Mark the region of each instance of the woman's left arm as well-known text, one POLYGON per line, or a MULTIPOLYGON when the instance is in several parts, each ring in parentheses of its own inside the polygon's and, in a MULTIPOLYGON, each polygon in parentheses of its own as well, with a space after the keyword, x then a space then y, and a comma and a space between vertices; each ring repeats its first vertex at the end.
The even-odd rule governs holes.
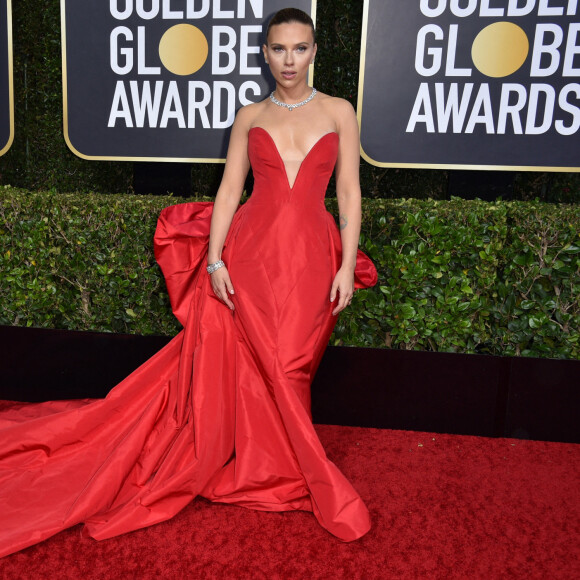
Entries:
POLYGON ((339 138, 339 149, 336 167, 336 183, 339 212, 339 223, 342 245, 342 261, 341 266, 335 277, 331 288, 330 297, 331 302, 335 301, 338 294, 338 302, 333 311, 334 316, 348 306, 354 293, 354 275, 361 223, 361 194, 359 173, 360 155, 359 127, 353 107, 347 101, 339 100, 336 105, 336 115, 339 138))

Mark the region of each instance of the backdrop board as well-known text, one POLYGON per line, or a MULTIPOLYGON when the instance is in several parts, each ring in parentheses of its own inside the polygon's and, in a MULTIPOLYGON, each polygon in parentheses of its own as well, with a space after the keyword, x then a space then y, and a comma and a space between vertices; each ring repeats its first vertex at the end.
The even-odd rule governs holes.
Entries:
POLYGON ((0 0, 0 77, 1 81, 0 88, 0 156, 7 152, 12 143, 14 135, 14 114, 13 91, 12 62, 12 39, 11 16, 11 0, 0 0))
POLYGON ((362 156, 372 164, 387 167, 458 168, 469 169, 511 169, 551 171, 580 171, 580 29, 578 0, 375 0, 365 0, 364 8, 358 109, 362 156))
MULTIPOLYGON (((215 162, 224 161, 229 134, 236 110, 243 105, 263 100, 273 88, 273 81, 266 69, 261 52, 266 25, 273 13, 287 5, 286 0, 61 0, 63 67, 64 136, 69 148, 81 158, 101 160, 215 162)), ((293 0, 292 4, 315 17, 316 0, 293 0)))

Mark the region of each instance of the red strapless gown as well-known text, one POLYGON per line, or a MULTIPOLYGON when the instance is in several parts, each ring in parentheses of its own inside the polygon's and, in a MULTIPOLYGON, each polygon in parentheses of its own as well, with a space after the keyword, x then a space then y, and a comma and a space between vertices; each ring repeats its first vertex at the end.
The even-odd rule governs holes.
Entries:
MULTIPOLYGON (((310 413, 310 384, 335 323, 329 298, 330 285, 340 263, 340 235, 332 217, 324 208, 324 194, 336 160, 338 145, 337 133, 324 134, 304 159, 293 187, 289 186, 284 164, 269 133, 259 127, 249 131, 249 154, 255 178, 254 194, 235 214, 223 252, 236 292, 234 314, 213 295, 205 266, 212 203, 190 203, 169 207, 161 213, 155 238, 155 253, 166 278, 174 312, 185 328, 165 347, 100 400, 53 401, 39 404, 6 403, 0 416, 0 556, 17 551, 83 521, 86 533, 99 540, 169 519, 198 495, 213 501, 272 511, 311 510, 324 528, 344 541, 354 541, 370 528, 369 513, 353 487, 326 456, 313 428, 310 413)), ((376 270, 365 255, 359 252, 356 273, 358 288, 376 283, 376 270)))

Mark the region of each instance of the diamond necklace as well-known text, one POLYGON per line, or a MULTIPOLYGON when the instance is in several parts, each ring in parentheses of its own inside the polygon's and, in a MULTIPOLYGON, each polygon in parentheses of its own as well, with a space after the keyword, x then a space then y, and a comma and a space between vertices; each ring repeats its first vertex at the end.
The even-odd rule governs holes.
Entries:
POLYGON ((311 94, 304 100, 298 103, 293 104, 289 104, 279 101, 274 95, 274 90, 270 95, 270 99, 274 104, 278 106, 287 108, 290 112, 294 109, 302 106, 306 104, 312 100, 318 91, 314 87, 311 94))

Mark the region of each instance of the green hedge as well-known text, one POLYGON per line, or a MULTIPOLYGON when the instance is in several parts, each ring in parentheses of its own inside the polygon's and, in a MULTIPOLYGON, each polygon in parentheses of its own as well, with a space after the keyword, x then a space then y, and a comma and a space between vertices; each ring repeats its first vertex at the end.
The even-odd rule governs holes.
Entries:
POLYGON ((555 206, 533 202, 488 203, 455 199, 449 202, 406 200, 392 202, 381 200, 365 205, 365 220, 362 246, 376 263, 380 273, 379 287, 371 292, 358 293, 354 300, 354 311, 340 320, 335 333, 335 343, 379 346, 378 340, 384 341, 384 345, 399 348, 468 353, 480 353, 580 359, 580 209, 576 206, 555 206))
MULTIPOLYGON (((132 192, 133 164, 129 162, 86 161, 73 155, 65 144, 62 132, 61 46, 60 35, 60 3, 55 0, 19 0, 12 3, 14 48, 15 138, 12 147, 0 160, 0 183, 31 189, 53 189, 64 192, 69 191, 132 192)), ((356 106, 363 6, 362 0, 318 0, 317 23, 318 52, 315 67, 315 84, 319 90, 348 99, 356 106)), ((445 199, 447 195, 448 172, 443 170, 379 168, 361 161, 361 182, 364 195, 373 198, 397 198, 404 197, 445 199)), ((580 173, 517 173, 514 185, 513 198, 528 200, 537 197, 546 201, 580 202, 580 173)), ((217 189, 223 169, 222 164, 194 164, 192 168, 192 194, 213 195, 217 189)))
MULTIPOLYGON (((572 205, 552 205, 535 202, 488 203, 455 199, 449 202, 410 200, 364 200, 362 247, 372 257, 379 271, 379 283, 374 289, 357 292, 349 310, 342 314, 332 339, 332 344, 470 353, 483 353, 580 359, 580 207, 572 205)), ((163 279, 152 254, 152 239, 159 211, 165 206, 183 201, 174 198, 118 195, 35 193, 4 187, 0 189, 0 324, 147 334, 173 335, 180 328, 171 313, 163 279)), ((336 200, 327 200, 328 209, 336 214, 336 200)))

